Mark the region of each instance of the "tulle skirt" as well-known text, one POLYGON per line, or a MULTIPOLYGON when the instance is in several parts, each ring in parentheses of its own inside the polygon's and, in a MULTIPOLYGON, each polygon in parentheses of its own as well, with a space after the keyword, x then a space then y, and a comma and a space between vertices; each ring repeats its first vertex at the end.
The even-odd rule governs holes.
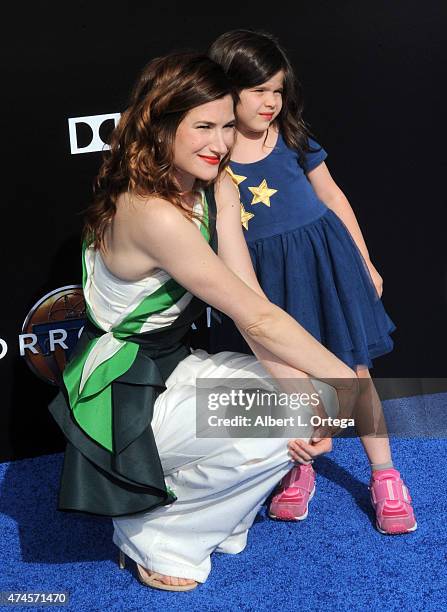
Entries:
MULTIPOLYGON (((265 293, 271 301, 286 311, 320 342, 352 368, 358 365, 372 368, 372 359, 389 352, 394 348, 390 335, 396 328, 386 312, 374 286, 365 261, 345 225, 330 208, 314 222, 292 230, 248 243, 248 247, 258 279, 265 293)), ((220 312, 212 318, 210 349, 214 352, 229 350, 248 352, 250 351, 230 319, 220 312)))

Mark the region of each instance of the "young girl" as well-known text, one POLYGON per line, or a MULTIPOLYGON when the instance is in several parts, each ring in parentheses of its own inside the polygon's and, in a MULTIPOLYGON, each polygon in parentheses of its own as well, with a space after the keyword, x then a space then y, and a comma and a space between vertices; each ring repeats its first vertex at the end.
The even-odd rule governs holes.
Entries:
MULTIPOLYGON (((239 92, 239 101, 236 107, 237 133, 229 170, 240 195, 242 224, 258 280, 269 300, 283 308, 338 357, 355 370, 359 379, 368 379, 372 359, 393 350, 390 334, 395 328, 381 304, 382 280, 372 263, 363 237, 349 202, 333 180, 324 161, 327 154, 309 135, 302 117, 302 100, 290 62, 276 40, 269 34, 245 30, 236 30, 222 35, 212 45, 209 56, 221 64, 239 92)), ((379 531, 389 534, 404 533, 417 529, 408 491, 393 465, 386 428, 382 437, 363 435, 361 439, 372 469, 370 489, 379 531)), ((315 472, 310 464, 295 467, 283 480, 270 506, 269 516, 285 520, 301 520, 307 517, 308 503, 315 491, 315 472)), ((214 313, 211 332, 211 351, 228 349, 247 352, 247 346, 228 317, 214 313)), ((375 422, 384 423, 380 401, 375 390, 366 400, 375 422)))
MULTIPOLYGON (((121 117, 99 175, 94 201, 87 211, 82 255, 84 292, 88 321, 64 373, 64 388, 49 408, 67 438, 58 508, 114 517, 114 542, 119 548, 122 568, 126 554, 137 563, 137 575, 144 584, 164 590, 190 590, 209 577, 212 552, 237 554, 246 547, 248 530, 264 500, 304 450, 314 456, 331 449, 329 438, 304 445, 282 439, 196 437, 196 378, 265 380, 268 376, 283 378, 301 374, 338 379, 337 395, 342 409, 355 399, 358 382, 353 371, 320 344, 289 315, 263 297, 254 273, 239 221, 239 200, 227 174, 213 187, 226 164, 234 138, 234 91, 220 66, 205 56, 177 54, 151 61, 138 79, 129 106, 121 117), (204 310, 206 301, 236 321, 257 357, 226 352, 212 356, 201 350, 190 353, 188 336, 191 324, 204 310)), ((334 399, 332 413, 339 409, 334 399)))

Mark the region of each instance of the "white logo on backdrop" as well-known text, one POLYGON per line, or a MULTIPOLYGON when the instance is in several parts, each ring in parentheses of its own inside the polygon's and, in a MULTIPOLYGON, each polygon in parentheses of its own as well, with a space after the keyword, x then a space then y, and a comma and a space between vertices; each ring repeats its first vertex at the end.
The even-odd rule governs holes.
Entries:
POLYGON ((121 113, 111 113, 107 114, 72 118, 68 118, 69 133, 70 141, 71 153, 74 154, 88 153, 92 152, 108 150, 110 148, 101 138, 99 132, 102 124, 106 121, 112 119, 116 127, 119 120, 121 113), (78 147, 76 125, 83 123, 90 127, 92 134, 92 141, 86 146, 82 147, 78 147))

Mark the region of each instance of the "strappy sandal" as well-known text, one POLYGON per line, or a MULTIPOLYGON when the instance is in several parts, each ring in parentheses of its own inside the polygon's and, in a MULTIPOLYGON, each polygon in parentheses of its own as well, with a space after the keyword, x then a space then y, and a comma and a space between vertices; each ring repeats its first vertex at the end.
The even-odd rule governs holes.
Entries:
MULTIPOLYGON (((143 569, 139 564, 135 563, 136 567, 136 572, 139 582, 145 586, 161 590, 183 592, 194 590, 198 585, 198 581, 191 584, 183 585, 168 585, 152 577, 157 573, 147 576, 141 573, 141 569, 143 569)), ((120 569, 124 569, 126 556, 122 550, 119 550, 119 565, 120 569)))
POLYGON ((400 473, 393 468, 383 470, 373 471, 369 488, 371 496, 371 502, 375 510, 376 516, 376 525, 378 530, 383 534, 394 535, 412 532, 417 529, 417 524, 411 503, 412 501, 410 494, 406 486, 400 477, 400 473))

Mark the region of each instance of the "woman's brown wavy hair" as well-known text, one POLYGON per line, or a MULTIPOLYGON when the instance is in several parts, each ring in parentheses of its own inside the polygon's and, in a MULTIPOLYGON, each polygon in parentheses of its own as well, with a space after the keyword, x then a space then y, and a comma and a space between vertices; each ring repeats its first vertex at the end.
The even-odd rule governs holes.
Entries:
MULTIPOLYGON (((95 248, 100 248, 103 241, 104 231, 116 212, 116 202, 119 195, 127 191, 140 196, 150 195, 164 198, 177 207, 190 219, 197 216, 181 204, 185 194, 181 189, 174 175, 175 169, 173 165, 174 145, 177 128, 187 113, 192 109, 230 94, 236 101, 236 96, 228 78, 218 64, 205 55, 194 53, 176 53, 167 56, 154 59, 147 64, 133 89, 128 107, 121 116, 120 121, 112 133, 110 141, 110 150, 104 153, 104 159, 95 183, 93 202, 86 211, 83 238, 95 248)), ((221 161, 219 173, 229 161, 230 152, 221 161)), ((198 187, 204 187, 205 183, 198 181, 198 187)))
POLYGON ((209 56, 221 65, 239 93, 243 89, 255 87, 264 83, 270 79, 281 70, 284 72, 283 95, 283 107, 276 121, 287 146, 297 151, 300 164, 304 166, 305 154, 315 150, 310 148, 308 140, 310 132, 303 118, 303 99, 301 86, 294 73, 293 68, 284 50, 273 35, 266 32, 247 29, 239 29, 224 33, 216 39, 209 49, 209 56))

